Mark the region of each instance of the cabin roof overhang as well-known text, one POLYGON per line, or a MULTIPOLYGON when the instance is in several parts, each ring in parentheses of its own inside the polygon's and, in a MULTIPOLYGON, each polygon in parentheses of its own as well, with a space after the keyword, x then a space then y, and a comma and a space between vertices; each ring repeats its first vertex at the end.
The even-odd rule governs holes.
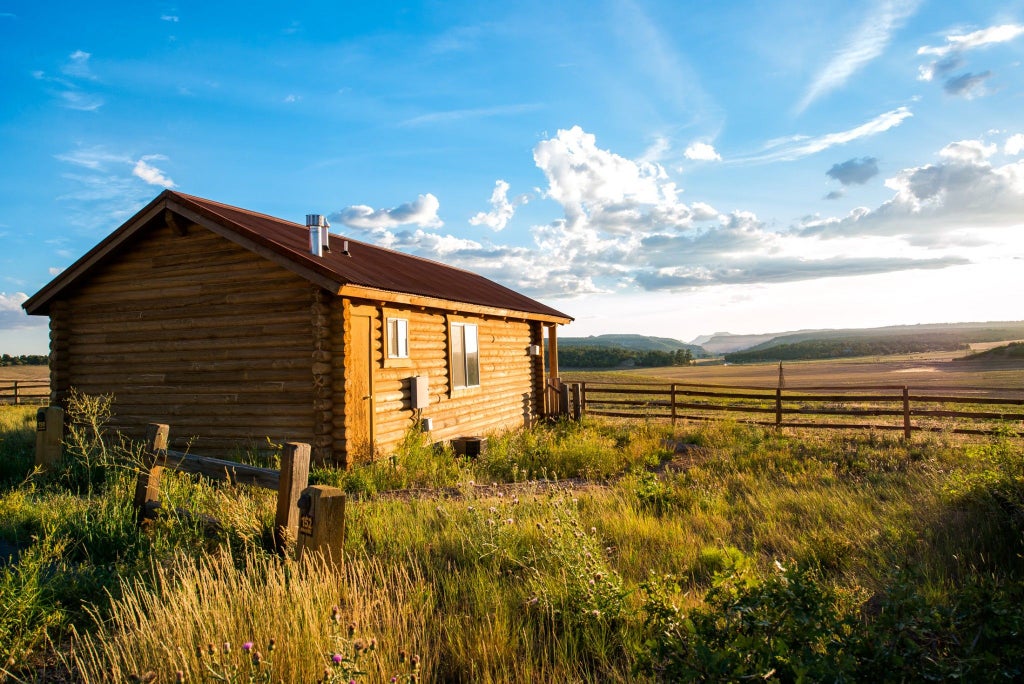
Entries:
POLYGON ((462 312, 563 324, 573 321, 571 317, 476 274, 418 257, 351 240, 357 258, 349 258, 338 253, 317 257, 306 249, 307 232, 302 226, 265 215, 166 190, 21 305, 29 315, 47 315, 51 303, 67 288, 106 260, 114 258, 118 250, 142 229, 160 216, 169 224, 174 224, 178 217, 208 230, 339 296, 462 312))

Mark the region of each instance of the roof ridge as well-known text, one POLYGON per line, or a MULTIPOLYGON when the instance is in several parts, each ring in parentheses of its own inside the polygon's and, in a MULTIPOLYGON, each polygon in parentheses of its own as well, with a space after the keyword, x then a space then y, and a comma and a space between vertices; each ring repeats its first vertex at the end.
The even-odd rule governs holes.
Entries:
MULTIPOLYGON (((168 189, 167 194, 174 195, 179 198, 205 205, 212 205, 243 213, 248 215, 272 220, 280 223, 305 229, 302 224, 268 214, 254 211, 240 207, 168 189)), ((383 246, 351 237, 344 233, 331 233, 360 245, 396 254, 428 263, 444 266, 449 269, 475 275, 480 275, 470 270, 452 265, 430 258, 383 246)), ((491 280, 496 284, 514 291, 501 283, 491 280)), ((230 217, 222 216, 226 220, 236 223, 230 217)))

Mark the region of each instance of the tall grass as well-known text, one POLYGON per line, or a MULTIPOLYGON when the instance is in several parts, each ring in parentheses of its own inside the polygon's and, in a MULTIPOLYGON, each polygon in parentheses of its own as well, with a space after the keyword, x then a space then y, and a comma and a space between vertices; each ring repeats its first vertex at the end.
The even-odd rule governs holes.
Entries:
POLYGON ((307 682, 322 676, 372 681, 415 675, 438 681, 655 681, 670 672, 713 673, 735 679, 768 673, 835 671, 852 678, 902 678, 912 663, 938 676, 978 676, 984 664, 1013 678, 1014 637, 1024 625, 1024 514, 1024 449, 1018 439, 958 440, 940 435, 909 441, 868 433, 805 434, 724 423, 669 427, 585 420, 496 435, 480 459, 465 459, 413 432, 396 455, 346 473, 319 469, 315 476, 359 495, 348 505, 344 568, 340 572, 318 562, 301 566, 268 553, 273 521, 273 493, 206 482, 187 475, 166 472, 161 492, 166 514, 146 535, 135 530, 130 503, 132 447, 106 442, 111 467, 84 477, 27 475, 28 462, 0 490, 0 540, 18 548, 18 560, 0 568, 0 643, 20 660, 25 649, 72 641, 62 660, 86 682, 154 673, 171 682, 178 670, 188 682, 228 673, 307 682), (730 659, 738 646, 716 615, 732 610, 750 659, 730 659), (851 648, 838 650, 806 636, 801 623, 850 640, 851 648), (794 622, 792 592, 800 592, 799 610, 808 623, 794 622), (680 455, 668 446, 680 442, 694 446, 680 455))

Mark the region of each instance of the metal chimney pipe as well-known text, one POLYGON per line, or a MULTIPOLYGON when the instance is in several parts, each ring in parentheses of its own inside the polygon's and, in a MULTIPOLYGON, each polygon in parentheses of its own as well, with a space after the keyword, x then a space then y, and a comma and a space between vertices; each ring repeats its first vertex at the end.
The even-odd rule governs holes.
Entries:
POLYGON ((326 229, 325 225, 326 221, 323 215, 315 214, 306 214, 306 225, 309 231, 309 239, 310 253, 315 256, 322 257, 325 245, 326 229))

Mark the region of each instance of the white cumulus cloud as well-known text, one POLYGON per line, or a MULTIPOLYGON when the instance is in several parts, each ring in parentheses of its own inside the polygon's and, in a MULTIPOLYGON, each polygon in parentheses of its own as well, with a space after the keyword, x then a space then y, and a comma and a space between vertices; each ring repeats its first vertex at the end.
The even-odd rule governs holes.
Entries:
POLYGON ((510 202, 508 198, 509 183, 500 179, 495 182, 495 187, 490 198, 491 210, 487 212, 479 212, 468 220, 471 225, 484 225, 496 231, 503 230, 514 215, 517 206, 524 204, 529 200, 528 196, 523 195, 510 202))
POLYGON ((433 194, 428 193, 418 196, 417 200, 388 209, 377 209, 364 205, 352 205, 332 215, 331 220, 339 221, 350 227, 371 231, 379 229, 389 229, 404 225, 414 225, 424 228, 437 228, 443 226, 443 221, 438 217, 439 201, 433 194))
POLYGON ((704 142, 694 142, 685 149, 684 156, 688 159, 692 160, 713 161, 721 161, 722 158, 712 145, 704 142))
POLYGON ((1014 134, 1005 141, 1004 148, 1004 154, 1014 156, 1021 154, 1024 149, 1024 134, 1014 134))

